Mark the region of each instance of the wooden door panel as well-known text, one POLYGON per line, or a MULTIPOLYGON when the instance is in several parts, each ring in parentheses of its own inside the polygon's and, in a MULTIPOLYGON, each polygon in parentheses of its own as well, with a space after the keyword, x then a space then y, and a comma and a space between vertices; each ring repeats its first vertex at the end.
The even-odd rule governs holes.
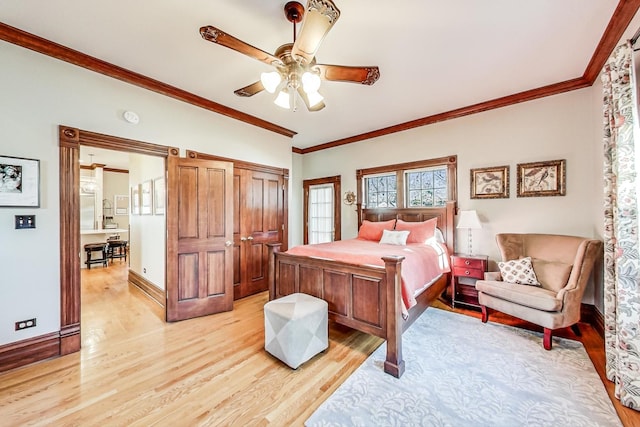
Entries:
POLYGON ((198 172, 197 168, 189 167, 184 167, 179 169, 178 185, 178 197, 181 201, 178 207, 178 225, 179 229, 178 236, 179 239, 190 238, 197 238, 198 234, 198 199, 197 195, 198 183, 198 172))
POLYGON ((180 284, 178 301, 181 302, 193 299, 198 297, 198 270, 199 272, 198 263, 198 253, 183 253, 179 255, 178 267, 179 271, 179 280, 180 284))
POLYGON ((207 291, 207 296, 213 296, 224 295, 225 291, 225 275, 226 251, 216 251, 207 253, 208 270, 207 291))
POLYGON ((231 310, 233 305, 233 164, 228 162, 176 158, 169 158, 167 196, 167 233, 168 237, 167 254, 167 321, 173 321, 231 310))

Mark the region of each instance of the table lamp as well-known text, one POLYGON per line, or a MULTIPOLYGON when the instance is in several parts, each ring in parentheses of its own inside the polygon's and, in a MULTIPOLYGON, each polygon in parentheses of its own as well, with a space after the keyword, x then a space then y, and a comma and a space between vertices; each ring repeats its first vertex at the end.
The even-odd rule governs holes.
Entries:
POLYGON ((458 229, 467 229, 468 233, 468 250, 470 255, 473 255, 472 244, 472 229, 481 229, 482 226, 476 211, 474 210, 467 210, 465 211, 460 211, 458 223, 456 227, 458 229))

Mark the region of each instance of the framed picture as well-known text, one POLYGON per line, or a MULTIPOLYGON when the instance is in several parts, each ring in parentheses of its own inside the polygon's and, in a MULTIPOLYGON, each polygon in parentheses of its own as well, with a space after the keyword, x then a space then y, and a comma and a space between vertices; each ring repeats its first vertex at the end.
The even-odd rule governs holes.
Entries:
POLYGON ((509 198, 509 176, 510 170, 509 166, 495 166, 497 167, 478 168, 470 170, 470 193, 472 199, 482 199, 505 198, 509 198))
POLYGON ((517 165, 517 179, 518 183, 517 194, 518 197, 546 196, 564 196, 566 192, 565 184, 566 168, 566 159, 557 160, 528 163, 522 163, 517 165))
POLYGON ((39 160, 13 157, 4 156, 0 156, 0 207, 39 207, 39 160))
POLYGON ((131 214, 134 215, 139 215, 140 213, 140 185, 136 185, 131 188, 131 214))
POLYGON ((152 180, 148 180, 143 182, 140 186, 140 215, 151 215, 153 206, 153 184, 152 180))
POLYGON ((153 180, 153 199, 154 215, 164 215, 165 211, 165 182, 164 177, 159 177, 153 180))
POLYGON ((114 216, 127 216, 129 212, 128 206, 129 204, 129 195, 114 195, 114 216))

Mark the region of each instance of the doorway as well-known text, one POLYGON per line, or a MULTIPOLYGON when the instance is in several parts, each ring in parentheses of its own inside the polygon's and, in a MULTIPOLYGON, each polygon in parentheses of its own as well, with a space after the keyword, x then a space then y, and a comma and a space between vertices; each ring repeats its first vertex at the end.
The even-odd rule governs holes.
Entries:
POLYGON ((80 328, 81 312, 80 296, 81 292, 80 257, 81 250, 80 241, 80 146, 88 146, 110 150, 149 155, 163 158, 166 172, 166 159, 170 156, 179 156, 179 149, 170 147, 90 132, 66 126, 59 126, 60 189, 60 269, 61 291, 60 350, 60 355, 72 353, 80 350, 81 344, 80 328))

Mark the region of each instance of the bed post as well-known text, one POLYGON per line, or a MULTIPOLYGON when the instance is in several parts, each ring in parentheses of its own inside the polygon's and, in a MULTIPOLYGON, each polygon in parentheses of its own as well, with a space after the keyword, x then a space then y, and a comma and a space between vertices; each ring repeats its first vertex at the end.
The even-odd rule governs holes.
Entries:
POLYGON ((386 338, 387 342, 386 357, 384 364, 384 372, 390 374, 397 378, 401 377, 405 369, 405 363, 402 356, 402 326, 403 318, 401 284, 401 264, 404 259, 404 256, 384 256, 382 258, 385 263, 386 279, 386 338))
POLYGON ((268 255, 268 274, 269 296, 269 300, 274 300, 276 297, 276 281, 275 283, 276 276, 275 271, 276 267, 275 258, 275 254, 280 251, 281 243, 267 243, 268 255))

